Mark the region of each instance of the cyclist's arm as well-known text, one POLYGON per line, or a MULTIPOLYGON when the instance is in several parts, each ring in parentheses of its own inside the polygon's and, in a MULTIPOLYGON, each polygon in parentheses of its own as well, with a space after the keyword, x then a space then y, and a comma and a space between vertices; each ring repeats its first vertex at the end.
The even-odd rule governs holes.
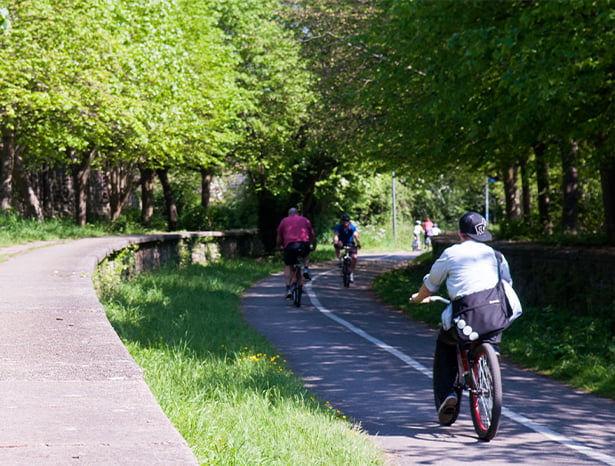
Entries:
POLYGON ((425 285, 426 284, 422 284, 418 292, 412 294, 409 300, 410 303, 420 303, 433 294, 432 293, 425 285))
POLYGON ((360 247, 360 241, 358 231, 355 231, 353 234, 355 242, 355 245, 358 247, 360 247))
POLYGON ((334 246, 338 246, 340 245, 340 241, 339 236, 337 230, 334 232, 333 241, 334 246))

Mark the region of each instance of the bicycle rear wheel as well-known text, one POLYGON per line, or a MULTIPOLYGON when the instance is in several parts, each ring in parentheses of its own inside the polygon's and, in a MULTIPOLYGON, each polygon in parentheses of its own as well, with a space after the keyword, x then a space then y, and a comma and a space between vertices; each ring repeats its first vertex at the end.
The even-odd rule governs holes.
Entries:
POLYGON ((475 430, 481 440, 490 441, 496 435, 499 425, 502 407, 502 389, 500 365, 495 351, 489 343, 483 343, 472 349, 470 356, 471 360, 471 371, 474 385, 470 390, 469 396, 471 415, 475 430))
POLYGON ((294 281, 292 291, 293 298, 293 302, 296 307, 301 307, 301 300, 303 291, 301 283, 301 275, 302 271, 300 266, 295 266, 294 275, 294 281))
POLYGON ((297 308, 301 306, 301 302, 303 290, 301 284, 296 284, 293 289, 293 300, 294 304, 297 308))

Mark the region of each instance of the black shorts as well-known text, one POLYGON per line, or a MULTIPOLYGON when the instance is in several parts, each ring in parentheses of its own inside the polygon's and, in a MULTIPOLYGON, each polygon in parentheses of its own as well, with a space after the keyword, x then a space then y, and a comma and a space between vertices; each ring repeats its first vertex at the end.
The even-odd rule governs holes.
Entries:
POLYGON ((285 264, 291 266, 297 263, 297 257, 305 257, 309 256, 310 250, 310 242, 294 242, 285 247, 283 253, 283 260, 285 264))
MULTIPOLYGON (((357 254, 358 252, 358 248, 353 242, 349 242, 347 243, 343 243, 343 246, 350 246, 349 253, 350 255, 357 254)), ((334 246, 338 249, 342 249, 342 247, 334 246)))

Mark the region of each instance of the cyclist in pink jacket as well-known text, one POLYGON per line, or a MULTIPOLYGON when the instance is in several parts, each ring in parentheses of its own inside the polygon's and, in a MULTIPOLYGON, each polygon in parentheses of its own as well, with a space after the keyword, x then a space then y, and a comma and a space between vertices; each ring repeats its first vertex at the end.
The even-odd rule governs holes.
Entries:
POLYGON ((292 266, 297 262, 297 257, 302 256, 304 260, 304 278, 310 281, 309 268, 309 255, 310 251, 315 250, 317 242, 312 224, 307 218, 299 214, 297 208, 289 208, 288 215, 280 223, 277 229, 277 234, 276 243, 279 249, 283 251, 283 259, 285 266, 284 272, 286 288, 286 299, 291 297, 290 287, 292 279, 292 266))

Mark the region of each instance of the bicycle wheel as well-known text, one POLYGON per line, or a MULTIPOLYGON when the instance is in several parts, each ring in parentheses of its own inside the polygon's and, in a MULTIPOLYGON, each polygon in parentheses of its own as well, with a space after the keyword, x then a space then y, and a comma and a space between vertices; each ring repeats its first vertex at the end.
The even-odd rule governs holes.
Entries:
POLYGON ((293 300, 294 304, 296 307, 300 307, 301 305, 302 292, 303 292, 301 284, 298 284, 294 286, 293 291, 293 300))
POLYGON ((502 406, 502 389, 500 365, 496 354, 492 346, 486 342, 479 345, 471 351, 471 371, 473 378, 473 386, 470 390, 470 403, 471 415, 475 430, 481 440, 490 441, 496 435, 499 425, 502 406))
POLYGON ((342 277, 343 275, 343 283, 344 287, 348 288, 350 285, 350 260, 345 258, 343 262, 342 277))
POLYGON ((303 289, 301 283, 301 267, 296 265, 295 270, 293 288, 292 292, 294 305, 297 307, 301 307, 301 301, 303 289))

